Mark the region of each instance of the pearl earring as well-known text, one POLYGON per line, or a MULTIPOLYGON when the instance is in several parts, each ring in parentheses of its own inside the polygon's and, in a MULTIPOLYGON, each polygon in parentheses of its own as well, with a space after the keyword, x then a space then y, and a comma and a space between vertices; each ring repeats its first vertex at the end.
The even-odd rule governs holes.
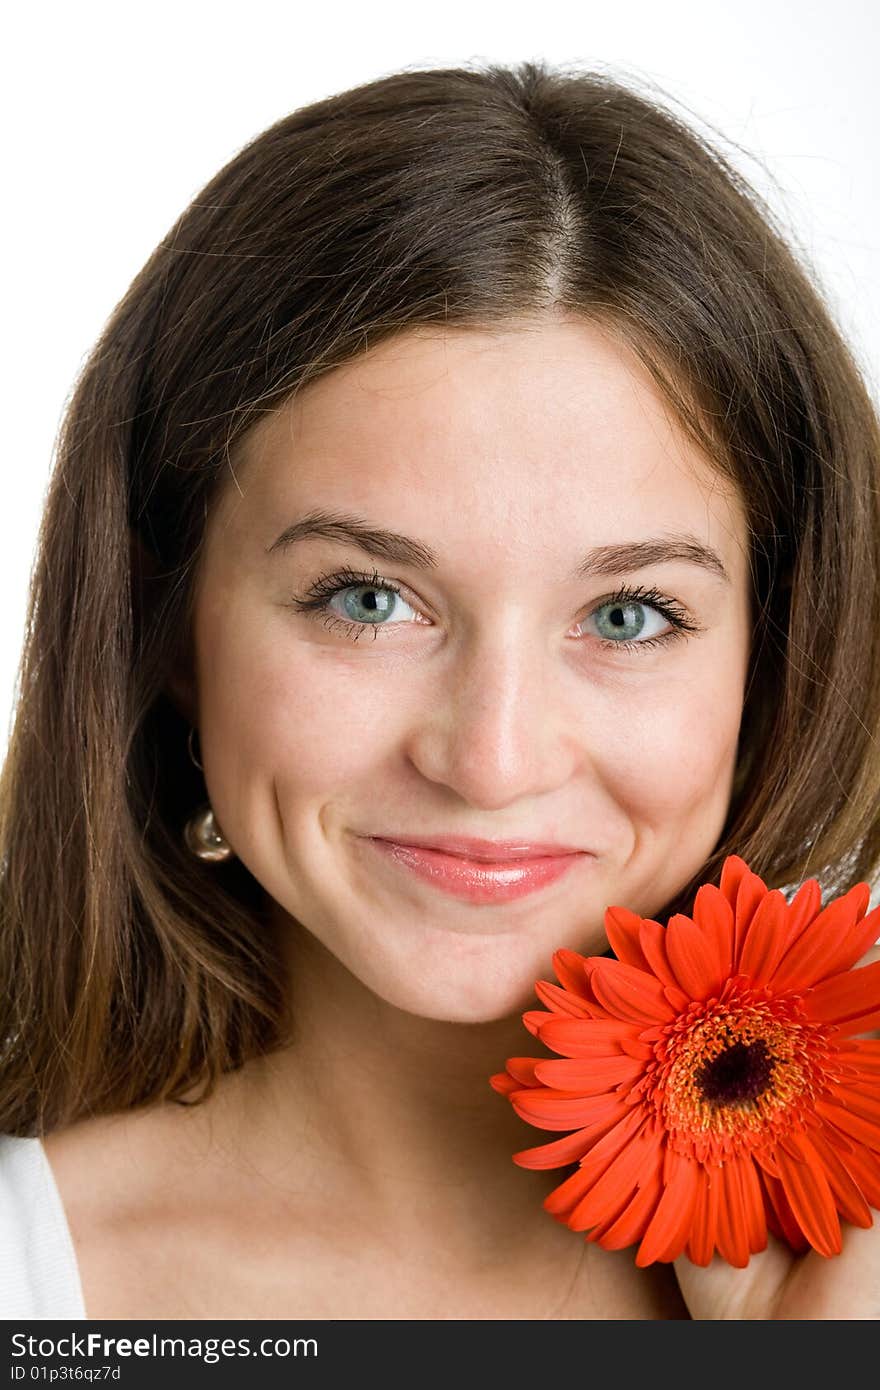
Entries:
MULTIPOLYGON (((210 803, 206 803, 185 823, 183 832, 185 845, 194 855, 203 861, 213 863, 227 861, 234 853, 232 847, 225 839, 216 821, 210 803)), ((192 736, 195 731, 192 727, 187 740, 190 759, 198 769, 203 770, 201 762, 196 758, 192 744, 192 736)))

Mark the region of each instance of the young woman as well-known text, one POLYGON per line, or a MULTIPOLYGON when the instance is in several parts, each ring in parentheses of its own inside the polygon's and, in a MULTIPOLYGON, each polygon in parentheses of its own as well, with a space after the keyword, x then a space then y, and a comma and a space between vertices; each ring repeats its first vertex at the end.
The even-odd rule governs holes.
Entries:
POLYGON ((765 208, 724 160, 671 112, 607 78, 525 65, 399 73, 297 111, 251 141, 193 201, 118 304, 75 389, 42 524, 16 714, 0 791, 0 1301, 6 1315, 104 1318, 641 1318, 878 1316, 880 1232, 847 1227, 843 1255, 794 1257, 775 1239, 746 1266, 635 1265, 631 1249, 610 1254, 549 1218, 541 1201, 561 1175, 515 1167, 510 1154, 543 1138, 490 1089, 487 1078, 532 1043, 520 1019, 558 946, 601 954, 607 905, 665 920, 735 852, 774 887, 817 875, 830 895, 876 875, 880 858, 880 435, 869 395, 828 311, 765 208))

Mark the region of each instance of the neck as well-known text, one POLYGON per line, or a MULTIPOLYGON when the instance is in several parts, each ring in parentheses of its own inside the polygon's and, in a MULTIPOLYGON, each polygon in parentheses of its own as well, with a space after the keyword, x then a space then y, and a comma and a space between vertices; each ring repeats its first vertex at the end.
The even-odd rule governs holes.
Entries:
POLYGON ((394 1225, 416 1224, 430 1195, 431 1222, 476 1214, 484 1232, 494 1205, 498 1228, 515 1226, 523 1210, 549 1222, 540 1200, 565 1174, 527 1171, 512 1163, 512 1153, 556 1137, 520 1121, 507 1100, 490 1089, 489 1075, 503 1069, 506 1057, 540 1049, 523 1027, 520 1014, 489 1023, 463 1024, 421 1018, 398 1009, 370 992, 300 925, 288 922, 284 939, 294 1040, 281 1050, 258 1059, 223 1080, 219 1089, 225 1136, 233 1136, 249 1167, 278 1185, 311 1171, 323 1187, 339 1185, 350 1201, 369 1205, 394 1225))

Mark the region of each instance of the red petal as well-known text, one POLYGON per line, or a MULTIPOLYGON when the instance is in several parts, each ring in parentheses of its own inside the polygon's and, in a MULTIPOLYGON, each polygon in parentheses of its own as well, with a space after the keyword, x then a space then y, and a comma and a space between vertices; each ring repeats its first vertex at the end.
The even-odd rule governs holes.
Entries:
POLYGON ((625 963, 610 959, 597 960, 591 971, 590 981, 593 992, 601 1005, 615 1017, 642 1024, 668 1021, 676 1014, 664 996, 663 987, 655 977, 625 963))
POLYGON ((566 1221, 568 1215, 589 1187, 591 1178, 579 1167, 565 1179, 546 1196, 543 1202, 544 1209, 562 1221, 566 1221))
POLYGON ((604 1223, 587 1237, 607 1250, 620 1250, 642 1239, 662 1194, 663 1186, 660 1174, 657 1170, 651 1170, 626 1207, 613 1223, 604 1223))
POLYGON ((732 972, 733 952, 733 941, 735 921, 733 910, 728 900, 718 887, 706 883, 699 888, 694 901, 693 920, 711 943, 712 953, 717 960, 721 981, 726 980, 732 972))
POLYGON ((789 932, 789 910, 786 898, 780 890, 774 889, 769 891, 759 904, 748 927, 740 952, 739 972, 749 976, 755 985, 762 985, 770 981, 785 950, 789 932))
POLYGON ((523 1119, 537 1127, 556 1131, 577 1129, 601 1118, 616 1105, 619 1097, 603 1095, 588 1097, 580 1095, 568 1096, 555 1091, 540 1089, 523 1089, 512 1094, 510 1100, 517 1114, 523 1119))
POLYGON ((688 917, 682 914, 674 914, 668 922, 666 944, 667 956, 678 983, 689 999, 702 1001, 719 992, 723 977, 720 959, 715 949, 715 942, 688 917))
POLYGON ((829 1146, 837 1153, 859 1187, 862 1194, 871 1206, 880 1209, 880 1163, 876 1154, 871 1152, 855 1140, 837 1133, 827 1125, 823 1132, 827 1139, 829 1146))
POLYGON ((760 1174, 761 1182, 775 1216, 782 1237, 795 1253, 809 1249, 809 1244, 792 1210, 781 1181, 764 1169, 760 1174))
POLYGON ((848 1043, 838 1046, 836 1050, 837 1060, 849 1067, 853 1067, 859 1071, 872 1076, 880 1072, 880 1040, 870 1040, 851 1039, 848 1043))
POLYGON ((555 1016, 547 1011, 537 1010, 531 1010, 523 1013, 522 1018, 523 1023, 527 1030, 535 1036, 538 1036, 540 1023, 555 1016))
POLYGON ((821 890, 817 879, 807 879, 800 887, 789 904, 789 933, 788 946, 792 945, 821 910, 821 890))
POLYGON ((720 879, 720 890, 728 901, 735 910, 740 884, 751 872, 746 862, 739 856, 732 854, 727 856, 722 867, 720 879))
POLYGON ((814 1101, 815 1110, 828 1124, 872 1150, 880 1151, 880 1126, 861 1116, 819 1098, 814 1101))
POLYGON ((545 1144, 523 1150, 513 1155, 513 1161, 522 1167, 539 1169, 558 1166, 573 1159, 555 1159, 556 1153, 569 1152, 568 1145, 575 1148, 575 1141, 579 1141, 582 1150, 575 1156, 580 1160, 608 1133, 625 1117, 632 1113, 632 1107, 626 1104, 625 1099, 617 1098, 617 1104, 606 1108, 596 1120, 571 1134, 545 1144))
POLYGON ((716 1242, 721 1255, 730 1265, 742 1269, 748 1264, 749 1256, 748 1227, 738 1166, 735 1160, 726 1160, 717 1170, 720 1188, 716 1226, 716 1242))
POLYGON ((711 1168, 700 1167, 698 1174, 698 1193, 695 1200, 692 1229, 688 1240, 687 1253, 692 1263, 702 1267, 708 1266, 714 1253, 716 1238, 718 1197, 721 1185, 719 1168, 715 1166, 711 1168))
POLYGON ((805 1135, 794 1131, 786 1136, 778 1145, 775 1156, 779 1165, 782 1183, 798 1223, 812 1245, 819 1253, 827 1257, 840 1253, 842 1242, 839 1218, 829 1184, 819 1156, 805 1135))
POLYGON ((531 1169, 548 1169, 557 1167, 579 1160, 589 1149, 594 1141, 588 1130, 581 1129, 545 1144, 519 1151, 513 1155, 513 1161, 519 1166, 531 1169))
POLYGON ((836 1102, 845 1109, 862 1117, 880 1126, 880 1096, 872 1095, 866 1091, 834 1082, 829 1089, 836 1102))
POLYGON ((616 1159, 646 1120, 641 1107, 629 1107, 627 1113, 598 1141, 581 1161, 578 1171, 579 1183, 566 1184, 550 1193, 543 1203, 545 1209, 554 1214, 567 1217, 589 1189, 616 1159))
POLYGON ((644 1074, 644 1066, 642 1062, 625 1055, 614 1057, 603 1057, 588 1059, 548 1059, 538 1063, 534 1072, 539 1082, 547 1086, 563 1090, 577 1090, 586 1095, 598 1094, 623 1084, 631 1084, 644 1074))
POLYGON ((524 1057, 515 1057, 507 1059, 505 1064, 508 1072, 519 1084, 520 1089, 524 1086, 538 1086, 542 1084, 540 1078, 536 1078, 535 1070, 537 1063, 544 1059, 524 1057))
POLYGON ((624 907, 611 906, 605 910, 604 924, 609 943, 617 958, 642 970, 650 969, 639 944, 639 934, 642 921, 641 917, 624 907))
POLYGON ((489 1079, 490 1085, 499 1093, 503 1095, 508 1095, 516 1090, 521 1089, 521 1085, 505 1072, 493 1074, 489 1079))
POLYGON ((743 1192, 743 1199, 747 1224, 749 1247, 751 1253, 757 1253, 767 1248, 767 1230, 763 1192, 755 1164, 750 1156, 737 1159, 743 1192))
POLYGON ((676 978, 669 963, 666 948, 666 928, 651 919, 644 919, 640 931, 640 944, 650 969, 661 982, 674 987, 678 987, 676 978))
POLYGON ((880 912, 871 914, 866 928, 863 923, 871 889, 867 883, 859 883, 823 910, 790 947, 773 981, 774 989, 804 989, 829 976, 850 969, 873 943, 880 930, 880 912))
POLYGON ((722 892, 734 908, 734 934, 733 967, 735 974, 740 966, 740 952, 749 926, 759 904, 769 891, 765 882, 735 855, 730 855, 724 862, 722 873, 722 892), (731 874, 727 877, 727 866, 731 859, 739 859, 731 874), (734 891, 731 899, 731 883, 734 891))
POLYGON ((668 1176, 666 1186, 638 1249, 635 1262, 637 1266, 644 1267, 658 1260, 670 1262, 682 1253, 687 1242, 694 1209, 700 1191, 699 1164, 667 1149, 668 1176))
POLYGON ((556 1052, 568 1057, 591 1057, 619 1055, 621 1042, 625 1039, 636 1039, 637 1028, 618 1020, 577 1020, 551 1016, 540 1028, 540 1041, 556 1052))
POLYGON ((836 1205, 846 1220, 859 1227, 867 1228, 872 1225, 871 1211, 855 1179, 838 1150, 829 1142, 821 1131, 810 1133, 810 1139, 823 1165, 836 1205))
POLYGON ((560 988, 550 982, 541 980, 536 983, 535 992, 541 1002, 545 1004, 551 1012, 565 1016, 585 1018, 594 1016, 594 1006, 578 996, 560 988))
POLYGON ((662 1136, 658 1130, 648 1130, 646 1125, 627 1144, 617 1157, 605 1170, 571 1213, 568 1224, 571 1229, 582 1231, 598 1225, 612 1225, 625 1210, 638 1189, 640 1175, 652 1169, 656 1172, 662 1136))
POLYGON ((804 1006, 811 1019, 838 1024, 867 1018, 880 1008, 880 961, 824 980, 804 993, 804 1006))
POLYGON ((562 987, 568 991, 586 1000, 590 999, 587 987, 587 979, 584 967, 586 957, 568 948, 560 948, 552 955, 552 965, 562 987))

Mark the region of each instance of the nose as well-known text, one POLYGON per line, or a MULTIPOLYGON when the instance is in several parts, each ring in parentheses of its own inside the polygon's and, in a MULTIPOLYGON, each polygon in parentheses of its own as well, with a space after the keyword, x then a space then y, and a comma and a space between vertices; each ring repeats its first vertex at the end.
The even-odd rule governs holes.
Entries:
POLYGON ((528 797, 535 797, 564 785, 584 759, 584 710, 578 719, 574 706, 575 676, 562 659, 537 648, 533 630, 527 635, 522 624, 509 624, 507 630, 481 637, 454 654, 442 674, 429 708, 410 731, 406 748, 411 761, 425 779, 448 786, 472 806, 497 810, 528 797))

